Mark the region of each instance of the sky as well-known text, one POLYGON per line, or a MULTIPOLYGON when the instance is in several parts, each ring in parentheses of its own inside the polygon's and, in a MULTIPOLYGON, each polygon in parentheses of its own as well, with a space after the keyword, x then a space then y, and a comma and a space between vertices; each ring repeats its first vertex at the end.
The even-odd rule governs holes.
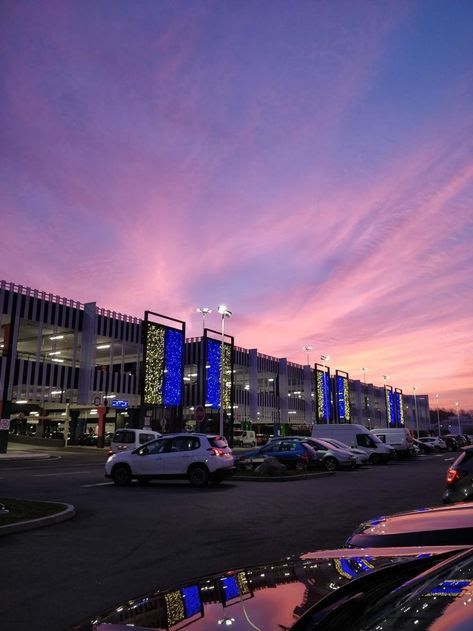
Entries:
POLYGON ((233 313, 225 328, 239 346, 306 364, 305 345, 311 345, 310 363, 330 354, 329 367, 347 371, 353 379, 363 379, 381 386, 385 374, 393 386, 433 397, 438 392, 440 407, 473 409, 473 3, 469 1, 271 0, 139 0, 4 0, 0 7, 0 279, 140 317, 147 309, 187 321, 186 336, 200 336, 203 324, 197 306, 213 308, 205 324, 220 331, 218 304, 226 304, 233 313))

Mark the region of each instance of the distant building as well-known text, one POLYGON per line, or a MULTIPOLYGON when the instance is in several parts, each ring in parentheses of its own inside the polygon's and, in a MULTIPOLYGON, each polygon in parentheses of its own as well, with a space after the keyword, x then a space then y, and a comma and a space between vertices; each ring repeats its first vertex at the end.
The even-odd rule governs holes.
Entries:
MULTIPOLYGON (((102 406, 107 405, 106 431, 114 431, 116 427, 137 426, 146 422, 161 430, 195 429, 204 427, 196 422, 196 408, 205 407, 205 427, 216 430, 219 411, 218 404, 208 402, 208 346, 212 333, 207 329, 205 337, 187 339, 184 344, 182 402, 172 411, 158 405, 150 412, 141 408, 143 356, 143 323, 141 319, 98 307, 94 301, 84 304, 41 291, 0 281, 0 392, 3 409, 2 418, 12 418, 11 429, 15 433, 45 436, 63 428, 67 409, 70 415, 70 429, 73 436, 96 431, 102 406)), ((225 379, 230 395, 225 415, 226 429, 236 424, 252 424, 258 432, 308 433, 318 414, 317 402, 320 398, 314 368, 262 353, 258 350, 233 346, 225 379)), ((387 423, 385 387, 344 378, 342 374, 328 379, 325 406, 332 410, 330 422, 336 422, 336 412, 346 415, 341 419, 371 427, 384 427, 387 423), (336 384, 347 391, 333 391, 336 384)), ((429 401, 425 394, 416 397, 419 431, 429 430, 429 401)), ((414 396, 403 395, 402 415, 407 426, 416 428, 414 396)), ((217 344, 219 335, 214 335, 213 345, 217 344)))

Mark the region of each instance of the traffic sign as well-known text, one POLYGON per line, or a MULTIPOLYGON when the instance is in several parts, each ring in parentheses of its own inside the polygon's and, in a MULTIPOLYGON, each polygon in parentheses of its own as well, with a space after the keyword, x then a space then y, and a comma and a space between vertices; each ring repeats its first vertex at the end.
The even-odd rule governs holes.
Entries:
POLYGON ((201 405, 199 405, 195 407, 194 413, 194 417, 197 422, 202 422, 205 418, 205 407, 201 405))

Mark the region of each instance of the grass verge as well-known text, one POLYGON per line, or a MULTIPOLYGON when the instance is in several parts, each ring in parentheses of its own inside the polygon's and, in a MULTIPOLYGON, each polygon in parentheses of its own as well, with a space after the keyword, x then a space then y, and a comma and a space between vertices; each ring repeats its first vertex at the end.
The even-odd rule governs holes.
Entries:
POLYGON ((6 498, 0 498, 0 509, 3 507, 8 510, 7 514, 0 511, 0 526, 26 521, 52 515, 63 511, 67 508, 66 505, 59 503, 35 501, 6 498))

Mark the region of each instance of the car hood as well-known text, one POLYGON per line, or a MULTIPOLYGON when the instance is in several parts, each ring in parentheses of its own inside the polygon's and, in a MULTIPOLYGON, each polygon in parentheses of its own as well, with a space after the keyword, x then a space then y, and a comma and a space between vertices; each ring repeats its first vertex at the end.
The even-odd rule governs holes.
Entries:
POLYGON ((359 551, 346 549, 314 552, 259 566, 229 570, 137 597, 132 594, 130 600, 75 627, 72 631, 124 631, 132 626, 136 631, 179 629, 186 626, 192 631, 207 631, 231 625, 233 631, 240 631, 258 628, 262 631, 289 628, 319 600, 345 584, 376 569, 415 558, 445 552, 451 549, 445 547, 434 549, 391 548, 359 551))
POLYGON ((462 503, 434 508, 421 508, 414 511, 395 514, 387 517, 383 516, 364 522, 359 526, 347 542, 350 546, 363 547, 390 545, 410 545, 415 538, 427 545, 447 545, 451 544, 466 545, 473 545, 473 503, 462 503))

